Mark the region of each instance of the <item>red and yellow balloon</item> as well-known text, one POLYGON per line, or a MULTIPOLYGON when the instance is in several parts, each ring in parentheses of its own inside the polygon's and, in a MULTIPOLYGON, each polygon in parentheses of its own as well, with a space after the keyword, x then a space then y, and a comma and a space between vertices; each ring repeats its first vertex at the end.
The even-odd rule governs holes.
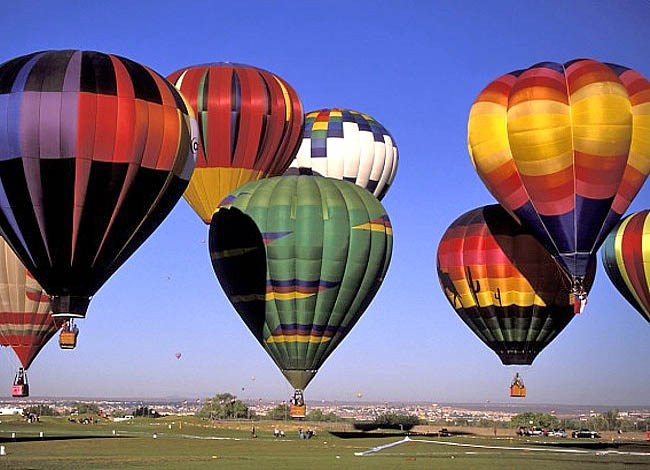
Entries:
POLYGON ((184 197, 205 223, 209 224, 220 202, 236 188, 247 182, 281 174, 288 168, 299 147, 304 119, 302 104, 297 94, 289 84, 277 75, 251 66, 226 62, 186 67, 171 74, 167 77, 187 98, 197 116, 201 141, 195 170, 184 197))
POLYGON ((473 164, 488 189, 507 211, 527 226, 552 255, 572 280, 574 292, 584 294, 584 280, 589 262, 610 230, 618 221, 642 186, 650 170, 650 82, 638 73, 626 67, 581 58, 564 64, 545 62, 501 76, 488 85, 479 95, 471 108, 468 126, 468 145, 473 164))

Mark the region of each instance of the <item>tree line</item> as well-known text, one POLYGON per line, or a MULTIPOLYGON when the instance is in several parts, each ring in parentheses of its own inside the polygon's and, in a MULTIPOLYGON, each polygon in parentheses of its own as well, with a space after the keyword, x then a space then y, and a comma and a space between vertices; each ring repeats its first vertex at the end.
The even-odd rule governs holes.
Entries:
POLYGON ((496 421, 482 418, 476 419, 457 418, 451 421, 444 419, 429 421, 429 424, 461 426, 519 428, 539 427, 547 429, 561 428, 566 429, 577 429, 586 428, 601 431, 615 431, 619 430, 626 431, 643 431, 650 430, 650 420, 640 420, 628 417, 621 417, 619 409, 612 409, 583 420, 569 419, 561 419, 549 413, 526 412, 515 415, 510 421, 496 421))

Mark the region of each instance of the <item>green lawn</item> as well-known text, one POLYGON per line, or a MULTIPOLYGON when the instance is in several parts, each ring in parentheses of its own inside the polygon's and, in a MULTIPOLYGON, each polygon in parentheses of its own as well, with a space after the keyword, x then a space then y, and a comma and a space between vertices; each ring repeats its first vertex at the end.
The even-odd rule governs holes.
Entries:
POLYGON ((515 469, 549 468, 558 469, 591 468, 606 469, 650 467, 650 455, 635 456, 610 454, 596 455, 608 451, 650 453, 650 444, 643 442, 609 444, 605 442, 581 441, 569 439, 558 440, 493 439, 484 437, 442 438, 413 438, 434 440, 448 444, 409 442, 365 456, 355 456, 355 452, 361 452, 396 441, 400 438, 338 439, 322 431, 313 440, 297 440, 294 430, 288 431, 286 440, 275 440, 271 434, 272 424, 258 423, 259 438, 251 439, 249 423, 219 423, 215 426, 195 418, 170 417, 157 420, 138 419, 131 423, 113 423, 107 421, 92 425, 70 423, 64 418, 43 418, 41 423, 28 424, 17 418, 3 418, 0 427, 0 437, 8 455, 0 458, 0 469, 115 469, 120 468, 167 469, 231 468, 256 470, 289 468, 314 470, 336 468, 374 469, 379 468, 398 468, 475 469, 482 468, 515 469), (526 447, 526 450, 509 450, 505 447, 526 447), (38 437, 41 430, 44 434, 44 441, 38 437), (11 432, 16 432, 16 441, 11 438, 11 432), (547 450, 535 451, 529 449, 542 448, 547 450), (155 431, 157 439, 151 438, 155 431), (499 447, 482 448, 477 446, 499 447))

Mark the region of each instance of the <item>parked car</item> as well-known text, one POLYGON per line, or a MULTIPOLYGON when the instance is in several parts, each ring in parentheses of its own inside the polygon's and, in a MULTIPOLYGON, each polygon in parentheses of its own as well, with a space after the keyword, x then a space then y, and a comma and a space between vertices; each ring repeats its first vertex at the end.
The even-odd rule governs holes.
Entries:
POLYGON ((588 429, 580 429, 582 430, 572 432, 572 437, 575 438, 598 438, 602 437, 595 431, 592 431, 588 429))
POLYGON ((545 435, 543 429, 539 427, 525 428, 527 427, 520 427, 516 433, 520 436, 540 436, 545 435))
POLYGON ((447 428, 443 428, 439 430, 438 435, 441 437, 447 437, 451 436, 451 434, 447 428))
POLYGON ((551 437, 567 438, 567 434, 565 430, 563 429, 554 429, 551 431, 549 431, 548 435, 551 437))

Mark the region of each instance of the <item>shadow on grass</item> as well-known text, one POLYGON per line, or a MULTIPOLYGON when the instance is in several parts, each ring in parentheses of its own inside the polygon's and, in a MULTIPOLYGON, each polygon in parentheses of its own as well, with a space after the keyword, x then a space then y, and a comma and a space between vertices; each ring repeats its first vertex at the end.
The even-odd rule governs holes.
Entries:
POLYGON ((64 436, 46 436, 42 437, 36 436, 17 436, 16 438, 6 437, 0 437, 0 443, 21 442, 51 441, 77 440, 98 439, 119 439, 130 438, 134 436, 108 435, 100 436, 96 435, 90 436, 71 435, 67 436, 63 435, 64 436))
POLYGON ((336 437, 344 439, 367 438, 381 438, 396 437, 394 438, 410 436, 411 437, 436 437, 463 436, 470 436, 475 434, 473 433, 458 431, 450 431, 446 434, 442 434, 437 432, 426 433, 412 432, 379 432, 349 431, 328 431, 328 433, 336 437))
POLYGON ((540 442, 533 444, 537 446, 561 448, 576 448, 588 450, 606 450, 633 451, 650 452, 650 443, 638 442, 626 442, 592 441, 591 440, 583 441, 574 439, 563 442, 540 442))

